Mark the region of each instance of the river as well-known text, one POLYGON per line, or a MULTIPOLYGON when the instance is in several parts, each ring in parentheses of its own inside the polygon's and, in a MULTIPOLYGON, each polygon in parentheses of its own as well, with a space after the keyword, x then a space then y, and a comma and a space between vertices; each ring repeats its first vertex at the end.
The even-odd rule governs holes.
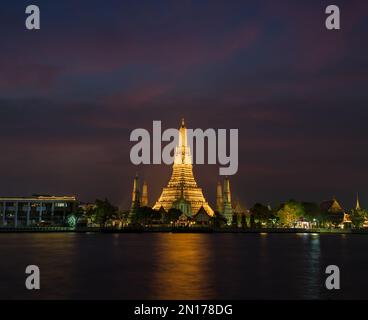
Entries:
POLYGON ((0 234, 0 299, 359 299, 368 298, 368 235, 269 234, 182 234, 160 233, 122 234, 104 234, 50 233, 26 234, 14 233, 12 234, 0 234), (41 290, 27 290, 25 286, 25 269, 27 265, 36 265, 40 268, 41 282, 41 290), (341 278, 341 289, 330 291, 325 288, 325 270, 328 265, 336 265, 340 268, 341 278))

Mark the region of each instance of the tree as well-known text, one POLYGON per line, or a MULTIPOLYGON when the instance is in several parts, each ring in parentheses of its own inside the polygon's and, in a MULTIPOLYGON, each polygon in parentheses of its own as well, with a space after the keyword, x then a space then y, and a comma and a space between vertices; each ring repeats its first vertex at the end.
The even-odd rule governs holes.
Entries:
POLYGON ((95 203, 96 207, 93 210, 94 220, 103 228, 106 224, 107 220, 114 218, 115 218, 118 211, 118 208, 112 205, 107 199, 103 200, 96 199, 95 203))
POLYGON ((232 218, 231 223, 232 227, 237 227, 238 225, 238 217, 237 213, 233 213, 232 216, 232 218))
POLYGON ((352 223, 355 228, 360 228, 362 227, 365 220, 365 214, 363 210, 352 210, 350 216, 352 223))
POLYGON ((247 228, 246 214, 245 216, 244 212, 241 216, 241 224, 242 228, 247 228))
POLYGON ((161 223, 161 213, 157 210, 153 210, 153 212, 151 212, 151 217, 152 221, 158 222, 159 220, 161 223))
POLYGON ((94 206, 90 205, 92 206, 87 206, 85 211, 84 214, 88 222, 95 223, 96 223, 95 209, 94 206))
POLYGON ((127 211, 119 211, 118 214, 119 218, 120 218, 124 225, 128 224, 130 212, 126 210, 127 211))
POLYGON ((227 222, 226 218, 217 211, 216 212, 215 210, 214 215, 211 219, 212 219, 212 223, 214 227, 219 228, 220 228, 227 224, 227 222))
POLYGON ((255 222, 257 222, 257 224, 259 227, 263 224, 269 224, 271 219, 274 217, 272 211, 266 206, 260 203, 256 203, 250 210, 251 213, 255 222))
POLYGON ((152 208, 145 206, 144 207, 140 207, 138 208, 136 213, 134 214, 132 218, 134 223, 138 223, 141 224, 146 225, 153 224, 151 223, 155 220, 160 220, 161 217, 158 211, 152 209, 152 208))
POLYGON ((251 213, 250 216, 250 228, 255 228, 256 227, 255 223, 254 214, 251 213))
POLYGON ((323 218, 324 223, 328 224, 326 225, 331 225, 331 224, 336 228, 343 222, 344 216, 344 212, 340 211, 342 212, 329 213, 325 214, 323 218))
POLYGON ((179 218, 182 213, 182 211, 178 209, 174 208, 170 208, 172 209, 169 209, 168 213, 164 215, 164 222, 169 224, 171 223, 175 223, 179 218))
POLYGON ((304 213, 304 218, 305 218, 310 221, 313 221, 313 219, 317 219, 320 217, 321 213, 320 207, 317 203, 309 202, 301 202, 302 207, 303 205, 304 213))
POLYGON ((280 223, 285 226, 293 226, 297 219, 303 216, 304 216, 305 212, 303 206, 299 203, 295 201, 290 201, 288 202, 287 202, 278 210, 277 215, 280 219, 280 223))

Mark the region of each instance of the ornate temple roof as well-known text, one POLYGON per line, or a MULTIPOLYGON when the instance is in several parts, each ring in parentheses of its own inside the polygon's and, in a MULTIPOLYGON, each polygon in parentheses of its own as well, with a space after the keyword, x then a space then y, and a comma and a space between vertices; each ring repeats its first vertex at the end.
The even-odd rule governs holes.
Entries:
POLYGON ((335 197, 331 200, 323 201, 320 206, 321 210, 325 212, 329 212, 334 213, 344 212, 344 210, 336 199, 335 197))
POLYGON ((193 217, 193 219, 197 222, 207 222, 209 221, 211 217, 212 216, 208 214, 208 212, 204 209, 203 205, 199 210, 193 217))

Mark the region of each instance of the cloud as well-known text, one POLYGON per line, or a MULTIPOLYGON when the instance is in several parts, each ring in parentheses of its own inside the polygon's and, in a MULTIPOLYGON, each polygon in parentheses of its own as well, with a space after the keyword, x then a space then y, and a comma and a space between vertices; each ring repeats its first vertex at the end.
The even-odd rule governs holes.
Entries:
POLYGON ((6 91, 7 90, 11 90, 15 88, 22 89, 20 88, 32 89, 30 88, 43 89, 47 89, 51 87, 62 73, 62 69, 60 67, 49 65, 37 63, 22 63, 7 61, 3 60, 0 64, 1 73, 0 74, 0 90, 6 91))
MULTIPOLYGON (((364 86, 367 82, 366 44, 363 40, 366 32, 364 18, 367 11, 365 1, 342 4, 342 31, 334 33, 324 30, 324 8, 321 2, 267 1, 252 4, 212 1, 208 2, 145 3, 141 4, 121 2, 103 7, 103 11, 91 4, 88 14, 83 14, 83 5, 64 2, 56 6, 49 4, 44 12, 43 29, 38 33, 25 33, 23 29, 14 27, 10 18, 4 20, 3 45, 0 54, 0 116, 2 120, 0 139, 2 146, 1 174, 3 178, 0 192, 4 194, 37 192, 76 193, 84 200, 107 196, 117 203, 129 207, 132 177, 137 170, 148 179, 153 202, 167 181, 171 169, 163 166, 134 167, 129 160, 130 130, 140 127, 151 130, 152 120, 163 120, 163 128, 177 126, 181 117, 185 117, 190 127, 239 128, 240 140, 239 174, 232 179, 234 192, 251 204, 255 201, 272 202, 294 195, 315 199, 327 197, 333 188, 340 188, 346 197, 356 187, 363 187, 368 173, 365 167, 367 155, 363 145, 368 136, 365 128, 367 93, 364 86)), ((198 180, 210 201, 214 200, 218 168, 209 166, 195 167, 198 180)))

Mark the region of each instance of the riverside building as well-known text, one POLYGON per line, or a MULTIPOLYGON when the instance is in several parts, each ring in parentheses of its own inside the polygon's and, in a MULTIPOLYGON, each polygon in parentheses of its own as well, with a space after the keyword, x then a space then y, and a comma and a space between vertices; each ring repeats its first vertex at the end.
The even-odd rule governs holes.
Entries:
POLYGON ((38 225, 40 224, 53 225, 59 225, 64 223, 67 216, 75 211, 77 207, 77 200, 75 196, 61 196, 39 195, 35 195, 30 197, 0 197, 0 213, 1 217, 0 222, 1 226, 10 226, 14 227, 38 225))

